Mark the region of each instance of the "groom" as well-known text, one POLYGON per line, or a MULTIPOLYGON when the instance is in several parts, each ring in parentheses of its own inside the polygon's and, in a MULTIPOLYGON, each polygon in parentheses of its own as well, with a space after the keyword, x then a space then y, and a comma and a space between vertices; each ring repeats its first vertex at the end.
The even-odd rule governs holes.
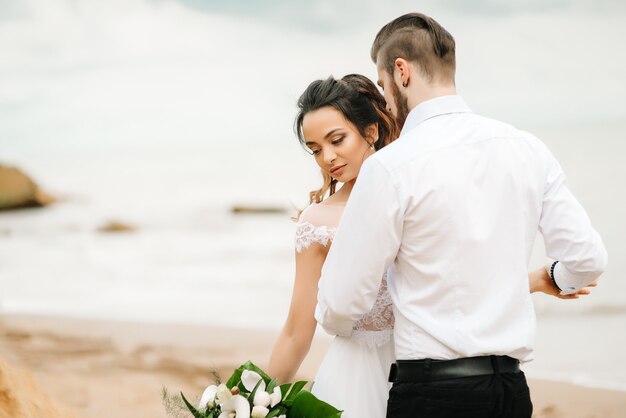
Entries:
POLYGON ((453 37, 432 18, 415 12, 400 17, 381 28, 371 49, 387 104, 403 127, 400 138, 365 161, 347 205, 320 279, 316 319, 331 334, 350 336, 354 322, 373 307, 384 272, 388 269, 389 287, 394 306, 396 362, 390 372, 391 389, 387 417, 531 417, 532 406, 525 377, 518 364, 532 359, 535 330, 533 305, 528 292, 527 264, 537 230, 543 234, 547 256, 556 260, 547 267, 553 284, 564 294, 576 292, 600 276, 607 261, 606 249, 582 207, 567 188, 561 167, 545 145, 535 137, 506 124, 474 114, 455 90, 455 43, 453 37))

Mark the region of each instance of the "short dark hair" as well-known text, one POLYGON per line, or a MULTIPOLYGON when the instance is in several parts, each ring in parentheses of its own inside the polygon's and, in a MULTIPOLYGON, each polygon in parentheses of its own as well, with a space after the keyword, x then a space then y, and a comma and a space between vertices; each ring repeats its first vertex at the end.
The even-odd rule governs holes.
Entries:
POLYGON ((449 32, 433 19, 421 13, 409 13, 395 19, 384 26, 377 34, 371 49, 371 58, 375 64, 380 57, 385 70, 393 76, 395 60, 401 58, 417 64, 423 75, 431 81, 435 80, 454 81, 456 65, 455 52, 455 40, 449 32))

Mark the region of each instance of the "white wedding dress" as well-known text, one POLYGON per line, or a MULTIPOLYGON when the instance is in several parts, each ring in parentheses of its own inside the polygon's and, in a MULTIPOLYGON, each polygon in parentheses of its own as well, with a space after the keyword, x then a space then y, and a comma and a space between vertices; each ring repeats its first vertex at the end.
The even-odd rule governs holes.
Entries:
MULTIPOLYGON (((319 368, 311 391, 319 398, 343 411, 342 418, 385 418, 389 388, 388 377, 391 364, 395 361, 393 338, 393 330, 394 320, 390 296, 387 290, 386 277, 383 277, 379 293, 373 308, 356 323, 350 337, 335 336, 319 368)), ((323 224, 326 217, 318 215, 331 209, 322 209, 320 204, 315 204, 303 212, 297 225, 295 244, 297 252, 304 251, 315 243, 325 246, 332 243, 336 228, 323 224), (313 207, 318 207, 313 211, 309 211, 313 207), (310 212, 317 212, 312 217, 310 212)), ((325 207, 338 208, 329 205, 325 207)))

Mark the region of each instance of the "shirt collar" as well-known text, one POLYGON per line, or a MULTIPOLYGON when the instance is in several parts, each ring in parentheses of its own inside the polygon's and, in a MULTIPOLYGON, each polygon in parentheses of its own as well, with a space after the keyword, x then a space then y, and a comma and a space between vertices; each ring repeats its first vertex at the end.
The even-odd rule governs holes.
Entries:
POLYGON ((407 132, 420 124, 426 120, 437 116, 454 113, 467 113, 471 111, 461 96, 455 95, 437 97, 424 101, 411 110, 408 116, 401 131, 401 135, 407 132))

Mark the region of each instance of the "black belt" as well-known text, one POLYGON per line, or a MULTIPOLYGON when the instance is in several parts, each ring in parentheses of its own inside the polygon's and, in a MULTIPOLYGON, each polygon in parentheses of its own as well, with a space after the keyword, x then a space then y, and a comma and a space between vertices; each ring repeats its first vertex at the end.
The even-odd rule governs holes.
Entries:
POLYGON ((517 373, 520 369, 518 360, 507 356, 481 356, 475 357, 462 358, 451 360, 434 360, 430 359, 416 360, 397 360, 391 367, 389 378, 389 382, 423 382, 493 374, 504 373, 517 373))

